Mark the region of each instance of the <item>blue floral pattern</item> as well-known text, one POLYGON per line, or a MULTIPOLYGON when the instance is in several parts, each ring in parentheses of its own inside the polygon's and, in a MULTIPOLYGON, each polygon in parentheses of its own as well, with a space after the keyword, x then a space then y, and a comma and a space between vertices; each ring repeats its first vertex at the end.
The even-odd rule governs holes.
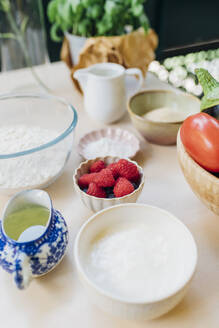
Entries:
POLYGON ((2 232, 2 228, 0 224, 0 264, 5 270, 14 275, 14 279, 19 289, 25 288, 27 284, 24 278, 28 268, 24 268, 24 264, 23 260, 24 258, 28 259, 28 263, 26 263, 32 277, 41 275, 46 273, 55 267, 62 259, 65 253, 68 242, 68 231, 66 223, 59 211, 52 209, 52 217, 49 225, 45 233, 37 240, 30 242, 22 243, 10 242, 2 232))

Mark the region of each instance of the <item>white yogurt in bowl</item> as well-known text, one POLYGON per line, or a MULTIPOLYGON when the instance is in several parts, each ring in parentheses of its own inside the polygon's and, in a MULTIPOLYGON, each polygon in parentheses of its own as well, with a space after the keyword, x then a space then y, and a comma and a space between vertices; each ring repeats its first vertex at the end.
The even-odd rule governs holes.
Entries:
POLYGON ((162 107, 151 110, 142 116, 144 118, 151 121, 156 122, 166 123, 183 122, 187 117, 191 115, 191 112, 185 109, 182 111, 180 107, 179 109, 176 105, 175 107, 162 107))
POLYGON ((109 208, 94 215, 81 229, 76 239, 75 248, 76 263, 81 277, 95 302, 106 311, 120 316, 127 319, 150 319, 160 316, 174 307, 184 296, 195 269, 197 258, 197 252, 194 240, 188 229, 177 219, 167 212, 157 208, 142 204, 125 204, 109 208))

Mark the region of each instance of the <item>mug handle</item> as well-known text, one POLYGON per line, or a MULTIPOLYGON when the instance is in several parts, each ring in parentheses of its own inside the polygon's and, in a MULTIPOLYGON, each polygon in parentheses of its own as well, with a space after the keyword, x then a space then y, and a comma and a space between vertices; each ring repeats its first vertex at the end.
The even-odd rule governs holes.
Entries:
POLYGON ((137 75, 139 79, 137 89, 135 92, 137 92, 142 88, 144 81, 143 75, 140 69, 136 68, 129 68, 131 69, 127 69, 125 72, 125 74, 133 76, 131 75, 137 75))

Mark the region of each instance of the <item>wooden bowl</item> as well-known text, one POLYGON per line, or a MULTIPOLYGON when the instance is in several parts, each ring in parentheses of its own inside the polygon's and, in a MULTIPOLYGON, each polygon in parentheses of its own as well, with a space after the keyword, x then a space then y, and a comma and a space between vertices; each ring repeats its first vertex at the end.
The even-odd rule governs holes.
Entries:
POLYGON ((180 130, 177 137, 177 147, 178 159, 185 178, 193 191, 202 202, 212 211, 217 215, 219 215, 219 179, 204 169, 192 159, 188 153, 186 152, 181 140, 180 135, 180 130))

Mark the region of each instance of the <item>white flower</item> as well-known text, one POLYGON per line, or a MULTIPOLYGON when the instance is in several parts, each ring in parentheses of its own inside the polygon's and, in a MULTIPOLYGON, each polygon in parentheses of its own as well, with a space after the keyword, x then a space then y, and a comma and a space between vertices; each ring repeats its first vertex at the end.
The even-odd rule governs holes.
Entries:
POLYGON ((194 82, 193 78, 189 77, 187 78, 183 81, 183 85, 185 89, 189 92, 192 92, 193 94, 193 89, 194 91, 196 85, 195 84, 195 80, 194 82))
POLYGON ((159 70, 161 65, 160 64, 158 61, 152 61, 149 66, 148 69, 149 71, 154 73, 158 73, 159 70))
POLYGON ((180 87, 182 85, 182 81, 180 79, 174 71, 171 71, 169 75, 169 81, 176 87, 180 87))
POLYGON ((158 78, 162 81, 167 81, 168 79, 169 74, 167 70, 163 67, 161 66, 159 71, 158 74, 158 78))

